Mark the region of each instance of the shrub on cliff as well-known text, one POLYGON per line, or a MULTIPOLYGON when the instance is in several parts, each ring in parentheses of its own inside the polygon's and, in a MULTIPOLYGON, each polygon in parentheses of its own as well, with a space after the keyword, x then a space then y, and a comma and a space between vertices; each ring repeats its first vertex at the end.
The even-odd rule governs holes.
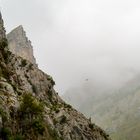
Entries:
POLYGON ((44 111, 44 107, 42 103, 41 103, 36 99, 31 95, 33 94, 28 93, 26 94, 24 94, 23 97, 22 102, 20 106, 20 110, 23 114, 24 116, 24 114, 27 115, 25 114, 33 116, 37 115, 42 116, 42 115, 44 111))
POLYGON ((25 67, 27 64, 27 60, 23 59, 21 62, 21 67, 25 67))
POLYGON ((25 133, 29 133, 33 130, 35 135, 39 134, 43 135, 44 131, 45 131, 45 127, 43 121, 44 123, 43 117, 44 109, 44 105, 35 98, 32 94, 28 93, 29 94, 24 94, 22 100, 19 110, 20 117, 22 124, 23 129, 22 127, 23 130, 24 128, 25 133))
POLYGON ((0 49, 4 49, 7 45, 8 47, 8 42, 6 38, 2 38, 0 41, 0 49))

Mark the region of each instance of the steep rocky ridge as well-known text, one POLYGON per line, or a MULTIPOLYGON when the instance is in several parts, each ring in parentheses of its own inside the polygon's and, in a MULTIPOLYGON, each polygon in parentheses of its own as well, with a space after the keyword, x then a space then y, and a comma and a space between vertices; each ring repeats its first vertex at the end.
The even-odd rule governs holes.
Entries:
POLYGON ((5 29, 4 29, 2 17, 1 12, 0 13, 0 39, 6 38, 5 33, 5 29))
POLYGON ((7 33, 8 44, 9 50, 14 54, 18 56, 20 56, 24 58, 25 59, 29 60, 31 63, 36 64, 36 61, 33 54, 33 48, 31 44, 31 41, 27 39, 29 38, 26 37, 26 34, 21 24, 20 26, 19 26, 13 30, 8 34, 7 33))
POLYGON ((0 65, 0 140, 15 140, 19 139, 33 140, 110 140, 109 136, 101 129, 83 116, 82 114, 78 112, 69 105, 64 102, 58 95, 53 87, 55 83, 52 78, 52 77, 39 70, 36 65, 33 65, 30 61, 24 59, 20 56, 14 54, 9 51, 7 41, 5 38, 5 31, 3 27, 3 22, 1 16, 0 19, 0 65))

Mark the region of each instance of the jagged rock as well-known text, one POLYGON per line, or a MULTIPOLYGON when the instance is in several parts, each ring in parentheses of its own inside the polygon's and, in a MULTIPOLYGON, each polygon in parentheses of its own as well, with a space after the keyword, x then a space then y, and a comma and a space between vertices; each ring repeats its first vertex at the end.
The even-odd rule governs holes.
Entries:
POLYGON ((3 24, 3 22, 2 17, 0 12, 0 20, 1 18, 0 23, 0 40, 3 38, 5 38, 5 30, 3 24))
POLYGON ((31 44, 31 41, 27 39, 29 38, 26 37, 26 34, 21 24, 20 26, 19 26, 10 32, 7 36, 8 42, 8 46, 11 52, 17 55, 18 56, 20 56, 24 58, 25 59, 29 60, 31 63, 36 64, 36 61, 33 55, 33 48, 31 44))
MULTIPOLYGON (((37 66, 31 63, 31 59, 26 60, 19 56, 13 54, 7 49, 5 49, 6 45, 4 43, 0 49, 0 59, 1 81, 2 85, 0 88, 0 114, 2 117, 2 129, 6 130, 6 134, 1 133, 0 137, 4 139, 15 139, 20 137, 20 139, 33 140, 86 140, 110 140, 109 136, 100 128, 84 117, 84 115, 78 112, 69 105, 64 102, 59 96, 56 92, 53 87, 55 83, 51 77, 40 70, 39 70, 37 66)), ((23 47, 29 47, 25 45, 28 41, 25 35, 21 26, 12 32, 12 38, 8 37, 10 42, 15 45, 15 54, 18 49, 18 52, 23 51, 23 47), (16 32, 20 33, 19 34, 18 38, 16 32)), ((2 26, 0 29, 4 29, 2 26)), ((28 53, 25 51, 26 55, 28 53)))

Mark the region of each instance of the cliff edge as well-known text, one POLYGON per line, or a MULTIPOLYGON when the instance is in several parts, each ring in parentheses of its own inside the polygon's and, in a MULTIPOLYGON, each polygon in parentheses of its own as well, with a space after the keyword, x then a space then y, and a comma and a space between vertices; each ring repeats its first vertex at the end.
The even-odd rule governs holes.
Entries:
POLYGON ((18 56, 20 56, 29 61, 33 64, 36 64, 36 61, 33 54, 33 48, 31 44, 31 41, 27 39, 29 38, 26 37, 26 34, 24 30, 22 25, 19 26, 11 31, 8 35, 7 33, 8 46, 10 51, 14 54, 18 56))

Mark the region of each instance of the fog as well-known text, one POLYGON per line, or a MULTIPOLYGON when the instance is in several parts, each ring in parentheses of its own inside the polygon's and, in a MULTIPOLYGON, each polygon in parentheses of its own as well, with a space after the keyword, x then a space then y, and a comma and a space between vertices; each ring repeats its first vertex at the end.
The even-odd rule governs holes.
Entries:
POLYGON ((9 0, 1 0, 0 3, 5 25, 7 32, 11 31, 12 29, 21 24, 23 25, 27 33, 27 35, 32 42, 36 59, 38 64, 41 69, 52 76, 56 82, 56 90, 61 94, 65 93, 70 88, 82 85, 85 81, 90 81, 104 87, 115 87, 121 85, 136 75, 140 73, 140 62, 139 64, 140 56, 140 16, 140 1, 136 0, 71 0, 9 0))

